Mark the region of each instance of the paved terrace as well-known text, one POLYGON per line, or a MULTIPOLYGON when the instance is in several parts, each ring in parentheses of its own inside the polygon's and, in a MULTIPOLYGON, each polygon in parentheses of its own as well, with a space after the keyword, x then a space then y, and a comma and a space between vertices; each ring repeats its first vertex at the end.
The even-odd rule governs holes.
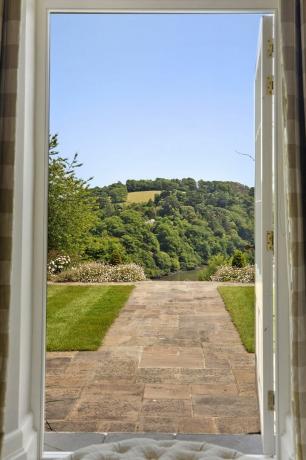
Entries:
POLYGON ((255 380, 254 355, 247 353, 217 291, 217 284, 209 282, 181 282, 150 281, 137 284, 128 302, 108 332, 100 349, 95 352, 47 353, 46 394, 46 406, 47 428, 56 431, 119 432, 157 432, 226 434, 255 433, 260 431, 255 380))

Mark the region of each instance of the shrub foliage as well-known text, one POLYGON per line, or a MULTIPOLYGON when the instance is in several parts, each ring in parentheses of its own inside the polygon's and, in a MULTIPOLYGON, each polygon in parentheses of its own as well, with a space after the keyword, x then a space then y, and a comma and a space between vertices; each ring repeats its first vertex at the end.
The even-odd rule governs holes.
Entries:
POLYGON ((255 271, 254 266, 248 265, 242 268, 233 267, 228 265, 226 265, 218 268, 215 274, 211 276, 211 281, 226 282, 233 282, 250 283, 254 283, 255 279, 255 271))
POLYGON ((246 266, 247 263, 246 260, 245 254, 238 250, 236 250, 232 258, 232 262, 231 263, 232 267, 242 268, 246 266))
POLYGON ((97 262, 87 262, 60 273, 52 278, 53 281, 68 282, 96 283, 109 282, 129 282, 142 281, 146 279, 143 268, 135 264, 113 265, 108 265, 97 262))

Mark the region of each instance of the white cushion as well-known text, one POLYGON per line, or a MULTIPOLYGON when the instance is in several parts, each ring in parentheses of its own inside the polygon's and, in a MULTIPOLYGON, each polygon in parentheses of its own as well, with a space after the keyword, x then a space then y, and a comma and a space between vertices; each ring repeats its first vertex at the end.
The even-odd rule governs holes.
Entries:
POLYGON ((71 458, 74 460, 205 460, 211 460, 234 459, 245 460, 255 458, 251 455, 245 455, 231 449, 203 442, 196 442, 172 440, 166 440, 156 441, 152 439, 142 438, 124 440, 124 441, 89 446, 81 449, 72 454, 71 458))

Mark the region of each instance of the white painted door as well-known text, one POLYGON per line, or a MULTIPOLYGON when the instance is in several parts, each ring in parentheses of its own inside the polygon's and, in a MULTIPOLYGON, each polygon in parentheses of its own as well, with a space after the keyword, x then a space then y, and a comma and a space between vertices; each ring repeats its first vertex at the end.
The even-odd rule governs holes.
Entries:
POLYGON ((273 354, 273 248, 269 248, 267 242, 267 232, 273 231, 273 172, 272 167, 273 145, 273 107, 274 103, 273 72, 274 63, 273 54, 273 18, 269 16, 263 16, 261 22, 255 84, 255 150, 256 154, 255 179, 255 243, 256 291, 256 365, 258 392, 263 446, 265 454, 274 454, 274 412, 271 405, 274 387, 273 354))

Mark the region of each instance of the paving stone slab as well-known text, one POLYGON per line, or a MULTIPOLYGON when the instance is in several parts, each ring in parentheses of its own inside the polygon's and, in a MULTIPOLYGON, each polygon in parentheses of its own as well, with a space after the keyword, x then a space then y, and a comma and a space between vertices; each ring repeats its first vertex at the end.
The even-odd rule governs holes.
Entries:
POLYGON ((191 388, 189 385, 161 384, 145 384, 144 397, 146 399, 190 399, 191 395, 191 388))
POLYGON ((233 417, 217 417, 215 420, 219 433, 230 434, 251 433, 253 434, 260 433, 260 425, 259 418, 255 416, 254 417, 244 416, 242 417, 237 416, 233 417))
POLYGON ((238 417, 256 417, 258 413, 258 405, 257 398, 253 397, 237 395, 237 396, 225 395, 227 396, 192 396, 192 402, 193 412, 195 416, 227 417, 231 417, 233 413, 238 417))
POLYGON ((102 395, 99 398, 98 395, 86 395, 81 399, 76 407, 72 411, 69 416, 70 420, 101 420, 119 420, 123 416, 131 420, 137 420, 137 418, 141 409, 141 397, 128 396, 124 399, 106 398, 102 395))
POLYGON ((190 433, 188 434, 195 433, 217 433, 218 429, 216 425, 214 417, 200 417, 194 416, 192 417, 183 417, 179 419, 178 433, 190 433))
POLYGON ((179 421, 177 417, 176 419, 173 415, 169 414, 169 417, 165 416, 161 417, 147 416, 140 416, 136 426, 136 430, 140 432, 145 432, 167 433, 170 431, 174 433, 178 432, 178 427, 179 421))
POLYGON ((144 399, 141 410, 141 415, 153 417, 151 416, 162 417, 160 416, 177 418, 178 417, 192 417, 192 405, 190 400, 164 399, 144 399))
POLYGON ((133 421, 126 419, 122 417, 120 420, 101 420, 97 421, 97 431, 102 432, 108 433, 115 432, 125 433, 128 432, 135 432, 137 423, 135 420, 133 421))

